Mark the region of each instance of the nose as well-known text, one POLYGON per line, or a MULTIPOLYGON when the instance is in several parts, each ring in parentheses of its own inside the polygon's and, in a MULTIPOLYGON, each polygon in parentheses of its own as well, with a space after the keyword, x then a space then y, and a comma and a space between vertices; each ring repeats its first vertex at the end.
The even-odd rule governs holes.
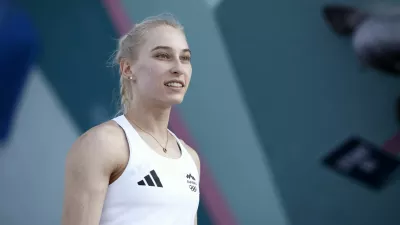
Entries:
POLYGON ((175 62, 170 71, 172 74, 176 75, 180 75, 184 73, 183 66, 181 62, 180 61, 176 61, 178 62, 175 62))

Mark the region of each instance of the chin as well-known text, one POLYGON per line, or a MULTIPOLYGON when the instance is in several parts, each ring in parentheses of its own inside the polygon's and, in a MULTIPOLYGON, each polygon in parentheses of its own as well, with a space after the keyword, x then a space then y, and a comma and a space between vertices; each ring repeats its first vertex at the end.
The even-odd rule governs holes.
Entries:
POLYGON ((166 102, 168 102, 168 104, 172 106, 173 105, 177 105, 182 103, 183 102, 183 98, 172 98, 174 99, 170 99, 166 102))
POLYGON ((183 101, 183 96, 169 96, 166 98, 162 99, 162 101, 161 101, 163 105, 170 107, 174 105, 177 105, 182 103, 183 101))

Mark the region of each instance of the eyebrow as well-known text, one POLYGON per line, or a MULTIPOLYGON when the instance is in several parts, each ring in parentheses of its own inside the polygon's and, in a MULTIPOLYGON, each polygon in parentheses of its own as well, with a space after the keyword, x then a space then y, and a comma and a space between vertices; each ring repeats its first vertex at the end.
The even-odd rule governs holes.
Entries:
MULTIPOLYGON (((158 46, 154 48, 150 51, 152 52, 156 50, 162 49, 167 50, 172 50, 172 48, 167 46, 158 46)), ((181 51, 185 52, 189 52, 191 55, 191 50, 189 49, 184 49, 181 51)))

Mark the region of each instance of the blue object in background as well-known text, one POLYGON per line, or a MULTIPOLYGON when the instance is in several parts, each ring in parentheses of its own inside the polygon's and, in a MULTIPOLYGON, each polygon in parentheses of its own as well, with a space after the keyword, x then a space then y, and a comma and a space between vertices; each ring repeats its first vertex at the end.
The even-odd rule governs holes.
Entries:
POLYGON ((27 15, 21 10, 16 8, 6 1, 0 1, 0 143, 5 142, 11 127, 14 113, 30 69, 37 55, 38 43, 38 38, 32 23, 27 15))

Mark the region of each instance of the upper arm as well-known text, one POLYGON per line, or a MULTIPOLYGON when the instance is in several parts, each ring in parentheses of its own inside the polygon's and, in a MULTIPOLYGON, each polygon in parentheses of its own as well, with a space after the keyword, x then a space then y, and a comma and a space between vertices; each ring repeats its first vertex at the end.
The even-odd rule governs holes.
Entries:
POLYGON ((102 127, 98 128, 94 128, 83 135, 76 141, 68 153, 66 158, 65 173, 64 198, 62 222, 63 225, 98 225, 100 220, 103 205, 108 187, 110 176, 116 168, 116 158, 110 150, 115 150, 115 145, 112 141, 112 130, 102 127))

